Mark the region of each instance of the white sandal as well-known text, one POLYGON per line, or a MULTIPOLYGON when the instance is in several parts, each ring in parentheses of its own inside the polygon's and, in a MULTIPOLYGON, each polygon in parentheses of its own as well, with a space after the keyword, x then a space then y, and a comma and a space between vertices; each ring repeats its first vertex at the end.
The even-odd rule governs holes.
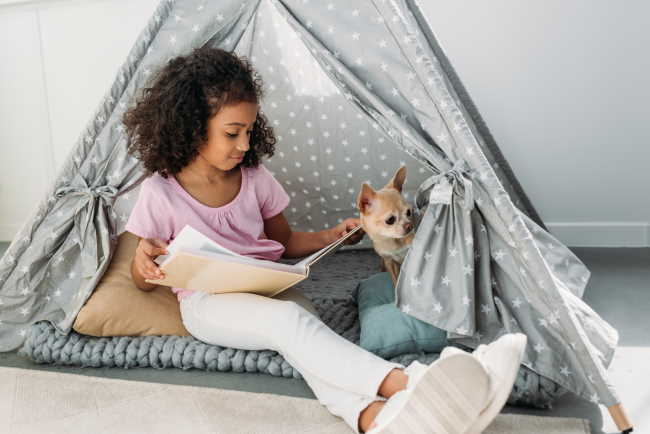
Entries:
MULTIPOLYGON (((476 421, 464 434, 479 434, 486 428, 500 412, 504 406, 509 396, 523 357, 527 341, 526 335, 519 333, 510 333, 502 336, 488 345, 481 345, 471 354, 483 364, 490 376, 490 390, 488 396, 488 405, 484 408, 476 421)), ((455 347, 446 347, 439 356, 443 359, 461 353, 467 353, 455 347)))
POLYGON ((483 364, 469 353, 450 355, 435 361, 423 371, 414 375, 407 388, 396 393, 388 399, 374 421, 377 425, 366 434, 423 434, 427 433, 446 434, 463 434, 475 423, 481 412, 488 404, 488 398, 490 378, 483 364))
POLYGON ((478 434, 483 432, 503 408, 510 394, 522 361, 527 341, 527 336, 521 333, 511 333, 502 336, 490 344, 479 346, 472 354, 482 362, 489 374, 491 382, 495 387, 490 387, 490 400, 488 405, 481 413, 479 417, 475 422, 464 434, 478 434))

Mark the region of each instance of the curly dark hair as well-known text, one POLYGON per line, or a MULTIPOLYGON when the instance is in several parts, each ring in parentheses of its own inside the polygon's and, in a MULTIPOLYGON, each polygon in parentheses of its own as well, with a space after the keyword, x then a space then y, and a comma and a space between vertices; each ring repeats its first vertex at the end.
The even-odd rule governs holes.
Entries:
MULTIPOLYGON (((207 141, 207 122, 223 107, 241 102, 259 103, 262 96, 262 81, 246 58, 238 58, 235 54, 223 50, 206 46, 194 50, 189 55, 172 58, 153 78, 150 87, 145 87, 135 106, 125 112, 122 119, 128 135, 128 152, 136 156, 150 173, 157 172, 164 177, 178 173, 198 155, 198 151, 207 141)), ((239 166, 256 167, 264 155, 273 156, 276 141, 273 131, 264 115, 258 111, 250 137, 250 147, 239 166)))

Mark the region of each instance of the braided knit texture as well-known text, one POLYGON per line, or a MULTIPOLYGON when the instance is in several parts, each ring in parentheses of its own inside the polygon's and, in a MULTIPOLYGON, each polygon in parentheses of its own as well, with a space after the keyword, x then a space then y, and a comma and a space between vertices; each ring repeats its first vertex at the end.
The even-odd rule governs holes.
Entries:
MULTIPOLYGON (((282 355, 275 351, 267 350, 259 351, 230 348, 207 344, 188 336, 94 337, 79 334, 73 331, 67 335, 59 333, 49 322, 43 321, 33 325, 21 353, 37 363, 86 367, 103 367, 136 368, 140 367, 194 369, 209 371, 258 372, 280 377, 302 379, 300 373, 287 362, 282 355)), ((521 365, 508 404, 521 405, 542 408, 550 408, 553 401, 566 391, 561 387, 521 365)), ((344 299, 316 298, 312 301, 324 323, 349 341, 359 344, 359 323, 356 304, 352 298, 344 299)), ((389 360, 406 366, 414 360, 429 364, 438 358, 439 354, 411 353, 395 357, 389 360)))
MULTIPOLYGON (((289 364, 280 353, 270 350, 257 351, 223 347, 204 343, 190 336, 94 337, 76 333, 60 334, 47 320, 33 324, 20 353, 37 363, 86 367, 114 367, 127 369, 140 367, 192 369, 226 372, 249 372, 269 374, 278 377, 302 379, 300 373, 289 364)), ((310 277, 298 286, 314 305, 321 320, 339 335, 358 345, 360 332, 358 309, 354 293, 359 280, 376 272, 376 258, 373 252, 349 250, 328 256, 319 267, 315 267, 310 277)), ((508 401, 510 405, 530 406, 538 408, 550 408, 554 400, 566 392, 566 390, 522 365, 508 401)), ((440 354, 410 353, 397 356, 389 360, 406 366, 415 360, 428 364, 437 359, 440 354)))

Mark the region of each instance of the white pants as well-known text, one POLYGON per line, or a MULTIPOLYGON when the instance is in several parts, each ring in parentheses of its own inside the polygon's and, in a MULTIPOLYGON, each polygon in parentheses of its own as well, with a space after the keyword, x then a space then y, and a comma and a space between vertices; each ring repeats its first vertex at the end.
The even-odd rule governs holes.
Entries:
POLYGON ((389 362, 350 342, 330 329, 316 316, 295 302, 246 293, 212 294, 197 291, 181 301, 180 308, 183 322, 187 330, 197 339, 210 344, 248 350, 273 350, 281 354, 303 377, 320 402, 333 414, 342 418, 357 434, 359 413, 372 402, 379 399, 377 390, 390 371, 395 368, 405 368, 401 364, 389 362))

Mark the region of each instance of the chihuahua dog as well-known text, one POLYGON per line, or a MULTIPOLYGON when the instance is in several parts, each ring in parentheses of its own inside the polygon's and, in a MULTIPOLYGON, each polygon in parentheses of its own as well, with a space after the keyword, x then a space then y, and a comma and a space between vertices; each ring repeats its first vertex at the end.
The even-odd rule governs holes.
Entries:
POLYGON ((413 207, 407 203, 401 194, 403 184, 406 178, 406 167, 402 166, 396 172, 392 179, 381 189, 377 191, 373 190, 367 183, 363 183, 356 202, 360 213, 360 224, 373 243, 373 247, 382 260, 382 271, 389 271, 395 287, 401 266, 414 237, 415 216, 413 207))

